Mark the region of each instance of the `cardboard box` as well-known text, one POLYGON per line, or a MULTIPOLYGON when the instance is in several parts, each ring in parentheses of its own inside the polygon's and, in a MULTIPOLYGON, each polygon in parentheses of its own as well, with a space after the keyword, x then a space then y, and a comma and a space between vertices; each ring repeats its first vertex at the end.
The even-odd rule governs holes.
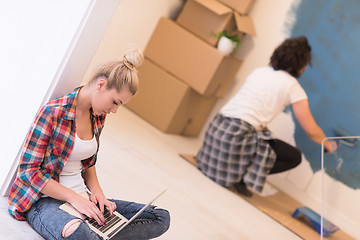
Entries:
POLYGON ((254 2, 254 0, 218 0, 221 2, 238 12, 242 14, 248 14, 252 7, 254 2))
POLYGON ((214 97, 205 97, 192 90, 189 86, 167 72, 146 58, 144 62, 139 68, 138 74, 140 83, 138 92, 126 106, 148 122, 160 130, 166 133, 177 134, 191 136, 197 136, 202 129, 217 99, 214 97))
POLYGON ((176 21, 177 23, 210 44, 216 46, 219 39, 213 36, 214 34, 219 33, 225 30, 233 34, 237 34, 241 38, 244 34, 248 34, 254 36, 256 35, 255 29, 252 20, 249 16, 240 16, 239 13, 235 12, 230 8, 215 0, 188 0, 184 6, 184 7, 176 21))
POLYGON ((235 29, 234 31, 238 33, 239 34, 245 33, 250 35, 252 36, 256 36, 256 31, 252 20, 251 17, 250 17, 246 15, 240 15, 239 13, 235 12, 233 12, 233 16, 235 21, 230 21, 229 29, 235 29), (232 24, 235 24, 233 27, 232 24))
POLYGON ((205 41, 214 46, 218 43, 218 38, 214 37, 214 34, 221 32, 226 29, 232 19, 232 10, 221 3, 215 0, 187 0, 185 5, 177 19, 176 22, 205 41))
POLYGON ((222 53, 196 36, 180 26, 173 21, 167 18, 161 18, 152 35, 144 51, 144 55, 164 69, 165 69, 176 77, 184 82, 199 93, 205 96, 210 96, 223 97, 228 91, 242 62, 236 57, 222 53))

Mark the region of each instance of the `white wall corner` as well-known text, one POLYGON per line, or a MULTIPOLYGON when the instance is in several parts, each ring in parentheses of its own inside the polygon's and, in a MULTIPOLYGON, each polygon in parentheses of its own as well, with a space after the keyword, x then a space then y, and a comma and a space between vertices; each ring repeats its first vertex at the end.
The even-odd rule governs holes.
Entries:
MULTIPOLYGON (((56 52, 60 49, 54 49, 53 42, 41 47, 55 52, 48 53, 43 51, 42 55, 38 56, 34 56, 34 62, 28 62, 28 65, 35 64, 33 69, 37 69, 42 61, 46 63, 53 60, 52 65, 58 61, 54 59, 60 58, 59 64, 53 68, 54 72, 47 72, 43 77, 40 73, 36 76, 39 78, 51 79, 46 84, 40 85, 47 89, 35 90, 42 95, 38 97, 39 101, 32 101, 35 107, 41 106, 49 100, 67 93, 80 84, 83 76, 87 69, 90 62, 115 11, 121 0, 109 0, 105 1, 97 0, 90 0, 77 3, 79 12, 74 14, 84 14, 80 19, 77 15, 72 25, 77 27, 73 33, 69 30, 64 32, 72 35, 70 36, 63 36, 62 32, 55 28, 52 36, 58 36, 62 46, 67 43, 67 39, 71 39, 63 52, 56 52), (49 60, 43 58, 46 54, 50 55, 49 60), (84 7, 87 10, 83 11, 84 7), (51 78, 48 76, 54 76, 51 78)), ((8 173, 4 179, 0 181, 1 186, 0 195, 6 196, 16 173, 21 149, 21 144, 17 147, 13 147, 13 154, 14 158, 7 159, 7 164, 9 170, 3 170, 8 173)), ((73 4, 69 1, 59 1, 55 4, 63 4, 63 7, 69 7, 66 5, 73 4)), ((34 116, 29 116, 26 122, 26 126, 29 126, 34 116)), ((24 133, 19 138, 23 139, 19 141, 24 142, 27 130, 24 129, 24 133)), ((32 79, 25 79, 22 81, 28 81, 32 79)), ((37 109, 31 114, 35 115, 37 109)), ((22 103, 18 103, 20 108, 22 103)))

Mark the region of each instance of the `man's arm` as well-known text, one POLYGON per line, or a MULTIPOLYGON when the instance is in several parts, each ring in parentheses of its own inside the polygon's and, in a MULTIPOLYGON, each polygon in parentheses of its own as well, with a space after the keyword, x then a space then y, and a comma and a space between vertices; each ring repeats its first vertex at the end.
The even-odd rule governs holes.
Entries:
MULTIPOLYGON (((296 102, 292 104, 292 108, 295 116, 297 120, 311 140, 319 144, 321 144, 323 139, 327 137, 326 136, 322 130, 318 125, 315 120, 311 112, 309 106, 308 101, 309 100, 305 99, 296 102)), ((337 146, 336 142, 334 141, 325 141, 324 144, 325 149, 330 153, 331 153, 336 150, 337 146)))

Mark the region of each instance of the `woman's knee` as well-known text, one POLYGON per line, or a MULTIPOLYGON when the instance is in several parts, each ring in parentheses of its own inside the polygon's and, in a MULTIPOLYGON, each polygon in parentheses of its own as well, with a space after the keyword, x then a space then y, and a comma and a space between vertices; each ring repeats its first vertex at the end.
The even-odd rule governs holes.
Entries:
POLYGON ((78 218, 76 218, 71 220, 63 227, 62 237, 69 240, 87 239, 88 240, 97 240, 101 239, 100 236, 90 229, 86 222, 78 218))
POLYGON ((163 234, 164 233, 169 229, 170 225, 170 214, 167 210, 163 209, 154 209, 156 212, 157 218, 161 223, 161 228, 159 228, 159 235, 163 234))
POLYGON ((78 229, 79 226, 82 220, 77 218, 71 220, 67 223, 66 223, 62 231, 62 237, 65 238, 69 236, 77 229, 78 229))

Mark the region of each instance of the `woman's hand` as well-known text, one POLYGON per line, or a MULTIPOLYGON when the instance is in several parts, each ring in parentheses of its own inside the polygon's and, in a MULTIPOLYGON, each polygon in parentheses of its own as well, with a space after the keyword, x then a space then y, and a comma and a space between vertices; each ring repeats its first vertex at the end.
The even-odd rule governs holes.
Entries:
POLYGON ((81 213, 85 215, 90 218, 94 218, 99 225, 103 225, 106 224, 105 221, 103 214, 93 201, 89 201, 89 200, 77 194, 68 202, 73 206, 73 207, 81 213))
POLYGON ((86 215, 87 217, 94 218, 100 225, 104 224, 105 220, 103 214, 95 204, 87 198, 83 197, 75 192, 64 186, 60 184, 56 181, 52 179, 50 179, 42 190, 42 193, 47 195, 53 198, 61 200, 69 203, 77 210, 82 214, 86 215))
POLYGON ((93 166, 89 168, 83 173, 83 177, 87 186, 91 192, 90 201, 95 204, 98 204, 101 212, 104 213, 104 206, 108 207, 109 210, 111 215, 112 215, 116 208, 116 204, 115 203, 108 200, 107 199, 104 194, 99 184, 96 173, 96 169, 95 166, 93 166))
POLYGON ((108 200, 104 195, 102 191, 98 192, 92 192, 90 196, 90 201, 94 203, 94 204, 98 204, 100 209, 101 213, 104 214, 104 207, 106 206, 108 209, 111 215, 112 215, 116 208, 116 204, 115 203, 108 200))

